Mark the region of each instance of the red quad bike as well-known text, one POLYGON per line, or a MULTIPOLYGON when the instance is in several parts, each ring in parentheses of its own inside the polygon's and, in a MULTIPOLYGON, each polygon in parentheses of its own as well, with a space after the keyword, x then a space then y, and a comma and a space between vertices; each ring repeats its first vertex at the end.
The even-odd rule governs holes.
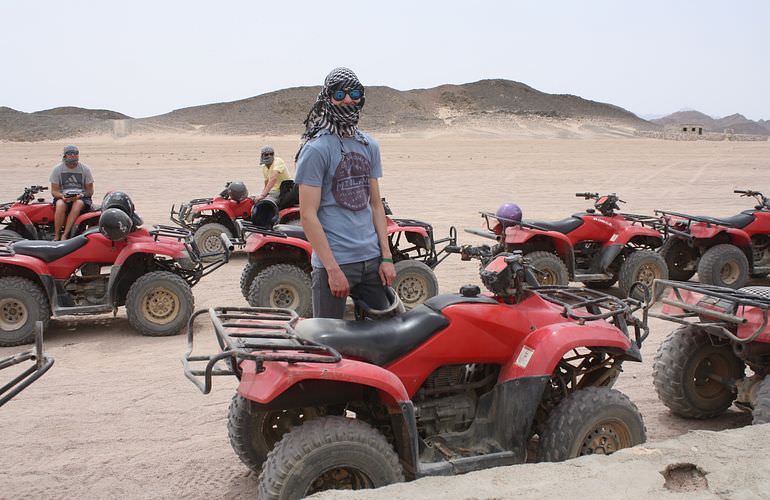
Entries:
POLYGON ((224 264, 229 258, 230 242, 223 236, 224 250, 215 262, 204 265, 188 230, 168 226, 157 226, 151 230, 140 227, 133 229, 123 241, 111 241, 96 228, 66 241, 56 242, 25 240, 9 243, 0 243, 0 346, 13 346, 34 341, 36 321, 47 325, 51 316, 97 314, 116 311, 119 306, 125 305, 129 323, 143 335, 160 336, 177 334, 182 330, 193 311, 192 287, 205 275, 224 264))
POLYGON ((662 245, 663 239, 657 228, 659 222, 656 217, 618 212, 618 203, 626 203, 614 194, 600 196, 596 193, 584 192, 575 196, 595 200, 594 208, 555 222, 528 220, 519 221, 502 218, 495 214, 482 212, 488 232, 467 230, 471 233, 498 240, 498 248, 503 251, 522 251, 533 266, 543 272, 538 279, 542 285, 565 285, 571 281, 583 282, 586 286, 597 289, 607 289, 617 282, 623 295, 627 296, 635 282, 640 281, 651 289, 654 278, 668 278, 665 262, 654 250, 662 245))
POLYGON ((697 271, 700 282, 737 289, 745 285, 750 277, 765 277, 770 271, 770 200, 760 192, 748 190, 734 190, 742 196, 754 197, 758 202, 754 209, 745 210, 735 216, 724 218, 691 215, 675 212, 656 210, 663 222, 667 239, 660 251, 667 263, 670 278, 681 281, 689 280, 697 271))
POLYGON ((0 407, 5 404, 48 371, 55 361, 43 352, 43 322, 36 322, 35 347, 34 351, 26 351, 4 359, 0 359, 0 370, 8 368, 12 366, 31 361, 33 364, 26 369, 0 388, 0 407))
POLYGON ((707 419, 720 415, 734 403, 739 408, 753 412, 753 424, 770 423, 770 326, 767 321, 770 307, 770 287, 747 287, 736 290, 712 285, 671 281, 657 281, 656 287, 671 287, 672 291, 669 296, 662 299, 665 305, 662 312, 653 315, 683 325, 670 333, 660 346, 655 358, 653 370, 654 384, 659 398, 674 414, 687 418, 707 419), (751 371, 751 375, 746 374, 747 366, 751 371))
POLYGON ((539 461, 559 461, 587 454, 605 454, 646 441, 643 417, 627 396, 611 388, 626 361, 641 361, 640 346, 647 334, 646 304, 632 298, 620 299, 588 288, 539 287, 521 255, 504 253, 491 257, 490 247, 451 247, 465 259, 482 258, 481 281, 493 292, 481 294, 478 286, 465 285, 458 294, 438 295, 402 315, 378 321, 299 319, 293 311, 265 308, 220 307, 208 310, 221 351, 212 355, 194 355, 194 319, 207 311, 195 312, 188 330, 188 350, 183 360, 186 375, 206 395, 211 389, 213 375, 234 375, 241 381, 229 408, 228 433, 235 452, 246 465, 259 474, 258 497, 262 499, 295 499, 326 489, 369 488, 427 476, 460 474, 470 471, 525 462, 529 441, 537 433, 539 461), (633 315, 642 309, 642 319, 633 315))
MULTIPOLYGON (((241 292, 251 306, 258 307, 277 307, 295 310, 302 317, 312 316, 311 283, 311 259, 312 249, 301 226, 279 224, 268 230, 249 223, 239 222, 242 234, 248 234, 245 247, 249 260, 242 272, 240 282, 241 292)), ((456 245, 456 229, 451 227, 449 236, 435 241, 431 224, 416 220, 395 218, 386 215, 390 247, 397 275, 392 286, 407 310, 438 294, 438 281, 433 271, 448 255, 445 248, 437 252, 437 244, 456 245)), ((386 213, 391 213, 388 207, 386 213)))
MULTIPOLYGON (((243 235, 237 221, 250 219, 254 205, 253 199, 248 197, 248 191, 244 188, 245 192, 236 196, 229 190, 232 182, 228 182, 219 196, 211 198, 200 198, 181 204, 177 210, 175 204, 171 209, 170 219, 175 223, 193 232, 195 241, 201 251, 205 253, 214 253, 222 251, 219 234, 225 234, 237 245, 243 245, 243 235)), ((299 222, 299 206, 292 206, 279 210, 279 223, 288 223, 295 224, 299 222)))
MULTIPOLYGON (((23 192, 15 202, 9 202, 0 205, 0 222, 4 227, 0 232, 0 236, 4 236, 8 240, 28 239, 37 240, 52 240, 54 236, 54 218, 55 208, 54 204, 43 198, 35 198, 35 195, 49 188, 38 185, 25 187, 23 192)), ((71 237, 82 233, 87 229, 97 225, 101 213, 96 206, 90 211, 79 215, 71 230, 71 237)))

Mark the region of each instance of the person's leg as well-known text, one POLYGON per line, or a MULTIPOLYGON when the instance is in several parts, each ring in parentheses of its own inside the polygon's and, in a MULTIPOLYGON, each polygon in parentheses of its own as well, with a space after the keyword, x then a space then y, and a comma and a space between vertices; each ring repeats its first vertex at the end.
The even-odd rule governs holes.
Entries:
POLYGON ((75 221, 80 214, 84 207, 83 201, 78 199, 72 202, 70 211, 67 217, 65 226, 62 235, 61 239, 64 240, 68 239, 70 235, 70 232, 75 221))
POLYGON ((363 300, 370 307, 374 309, 381 310, 386 309, 390 304, 379 274, 380 258, 375 258, 362 263, 362 267, 360 281, 354 286, 351 285, 351 296, 355 299, 363 300))
POLYGON ((328 282, 328 274, 324 268, 314 268, 311 274, 312 280, 312 306, 314 318, 331 318, 342 319, 344 315, 346 297, 342 298, 334 297, 331 293, 328 282))
POLYGON ((66 214, 67 203, 60 199, 56 199, 55 202, 54 227, 54 240, 56 241, 60 239, 60 232, 64 223, 66 214))

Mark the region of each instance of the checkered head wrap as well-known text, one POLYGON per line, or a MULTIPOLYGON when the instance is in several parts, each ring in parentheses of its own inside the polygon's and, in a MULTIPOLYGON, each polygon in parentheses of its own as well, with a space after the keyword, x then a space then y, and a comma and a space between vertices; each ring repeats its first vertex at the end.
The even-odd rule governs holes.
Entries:
POLYGON ((303 141, 306 141, 325 129, 336 135, 341 136, 351 137, 356 135, 360 112, 366 100, 364 95, 357 104, 347 105, 332 105, 331 100, 332 93, 337 90, 347 90, 358 89, 364 92, 364 87, 352 70, 341 67, 333 70, 328 74, 314 104, 304 122, 306 129, 302 136, 303 141))

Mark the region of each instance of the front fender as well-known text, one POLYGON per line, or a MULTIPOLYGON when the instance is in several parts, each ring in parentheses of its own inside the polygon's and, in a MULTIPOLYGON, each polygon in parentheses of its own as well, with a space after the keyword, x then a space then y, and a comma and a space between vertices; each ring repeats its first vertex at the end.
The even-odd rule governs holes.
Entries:
MULTIPOLYGON (((604 347, 618 349, 624 351, 632 350, 632 342, 616 328, 604 321, 591 321, 582 325, 575 323, 567 323, 553 324, 536 329, 526 337, 510 362, 502 367, 499 380, 502 381, 524 377, 551 375, 565 353, 573 349, 581 347, 604 347)), ((628 353, 638 357, 638 352, 628 353)))
POLYGON ((312 248, 309 242, 298 238, 286 237, 281 237, 258 233, 252 233, 246 240, 245 252, 249 254, 257 252, 269 245, 294 247, 303 250, 309 258, 312 253, 312 248))
POLYGON ((17 219, 22 225, 27 226, 32 225, 33 223, 27 214, 23 211, 18 210, 14 209, 10 209, 5 211, 0 211, 0 219, 7 217, 13 219, 17 219))
POLYGON ((339 363, 304 363, 264 362, 264 371, 256 373, 256 363, 251 360, 244 360, 241 365, 242 374, 238 392, 245 398, 260 404, 268 404, 299 382, 308 381, 326 381, 360 385, 377 389, 385 403, 402 403, 411 400, 401 380, 394 373, 372 364, 343 358, 339 363))

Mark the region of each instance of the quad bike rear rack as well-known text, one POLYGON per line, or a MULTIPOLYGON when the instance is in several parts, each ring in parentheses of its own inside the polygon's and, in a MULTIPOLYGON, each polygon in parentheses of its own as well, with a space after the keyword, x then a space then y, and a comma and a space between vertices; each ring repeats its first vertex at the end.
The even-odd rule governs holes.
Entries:
POLYGON ((764 332, 768 325, 768 311, 770 307, 770 297, 766 297, 745 291, 705 284, 656 279, 654 287, 671 287, 674 297, 664 297, 660 299, 662 303, 682 310, 683 314, 655 313, 649 313, 653 317, 685 325, 694 325, 719 328, 721 333, 731 340, 742 344, 751 342, 764 332), (747 318, 736 314, 741 307, 753 307, 762 312, 762 321, 760 326, 747 337, 738 337, 731 330, 748 322, 747 318), (712 309, 688 302, 681 291, 691 292, 723 301, 735 311, 734 313, 712 309))
POLYGON ((196 311, 191 317, 188 323, 187 340, 187 350, 182 360, 186 377, 192 381, 205 395, 211 391, 213 377, 231 375, 240 378, 241 371, 240 362, 244 360, 255 361, 257 374, 264 370, 264 362, 311 363, 338 363, 342 356, 333 348, 298 337, 294 328, 300 317, 291 309, 256 307, 216 307, 196 311), (217 354, 205 355, 193 355, 194 345, 194 328, 196 319, 207 312, 221 351, 217 354))
POLYGON ((619 212, 615 214, 618 215, 629 221, 633 224, 638 224, 642 226, 650 227, 657 230, 663 230, 665 224, 661 221, 659 217, 639 214, 626 213, 622 212, 619 212))
POLYGON ((694 222, 704 223, 707 227, 716 226, 720 226, 730 228, 736 227, 727 221, 722 220, 706 216, 697 216, 676 212, 660 210, 655 210, 655 213, 659 215, 661 227, 665 234, 670 233, 691 241, 695 238, 688 232, 675 229, 673 224, 665 218, 672 216, 682 219, 688 230, 690 225, 694 222))
MULTIPOLYGON (((649 334, 649 328, 647 324, 649 303, 629 297, 622 299, 593 289, 563 286, 541 286, 528 289, 544 299, 564 308, 563 316, 576 321, 580 324, 590 321, 601 320, 607 320, 621 330, 625 336, 631 339, 628 329, 630 323, 634 328, 634 341, 639 348, 649 334), (638 310, 642 310, 641 320, 632 314, 638 310)), ((632 288, 640 286, 646 288, 640 283, 636 283, 632 288)), ((646 290, 645 295, 649 296, 646 290)))
POLYGON ((401 260, 407 259, 421 261, 432 269, 436 267, 448 257, 447 247, 456 246, 457 242, 457 231, 454 226, 450 226, 449 231, 449 236, 438 240, 434 240, 433 228, 431 224, 422 221, 411 219, 399 219, 393 218, 392 221, 396 223, 399 227, 419 227, 423 229, 427 232, 428 236, 427 246, 418 244, 410 238, 410 234, 419 235, 414 233, 396 232, 390 235, 393 239, 391 243, 393 248, 390 249, 395 256, 401 256, 401 260), (405 247, 401 247, 402 237, 413 246, 405 247), (436 246, 443 243, 448 243, 441 250, 437 251, 436 246))
POLYGON ((0 370, 29 361, 34 363, 8 383, 0 387, 0 408, 48 371, 54 363, 54 359, 46 355, 43 351, 43 322, 36 322, 35 346, 34 350, 26 351, 4 359, 0 359, 0 370))

